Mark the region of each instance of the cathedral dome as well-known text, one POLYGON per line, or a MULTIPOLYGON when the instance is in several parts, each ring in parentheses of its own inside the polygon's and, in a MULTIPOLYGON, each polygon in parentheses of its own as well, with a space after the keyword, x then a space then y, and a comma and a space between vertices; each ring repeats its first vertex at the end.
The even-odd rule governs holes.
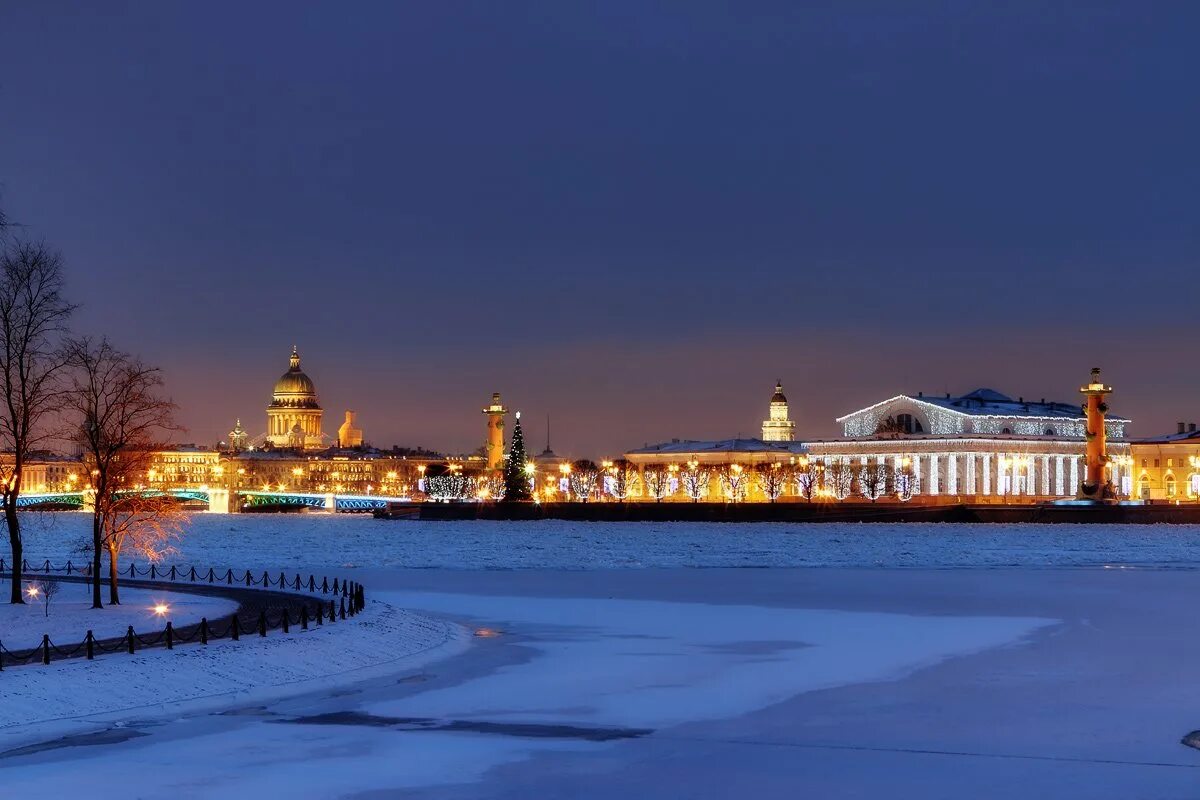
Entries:
POLYGON ((781 382, 777 382, 774 393, 771 399, 770 403, 788 403, 787 399, 783 393, 782 390, 781 382))
POLYGON ((314 382, 300 369, 300 358, 294 346, 290 359, 290 369, 280 377, 273 389, 274 401, 273 405, 303 406, 316 407, 317 398, 314 382))

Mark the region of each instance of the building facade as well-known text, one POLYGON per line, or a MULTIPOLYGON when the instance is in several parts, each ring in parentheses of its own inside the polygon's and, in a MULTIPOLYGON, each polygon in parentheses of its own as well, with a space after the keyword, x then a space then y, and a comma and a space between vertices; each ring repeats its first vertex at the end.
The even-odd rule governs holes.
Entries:
POLYGON ((1200 434, 1195 423, 1184 423, 1180 422, 1177 433, 1132 441, 1130 445, 1135 496, 1146 501, 1184 502, 1200 502, 1200 434))
MULTIPOLYGON (((1076 497, 1087 476, 1085 461, 1087 434, 1085 416, 1079 404, 1015 399, 989 389, 979 389, 961 396, 898 395, 838 417, 844 436, 830 440, 782 441, 755 440, 675 441, 631 451, 625 457, 640 469, 664 467, 678 472, 699 467, 715 471, 737 463, 758 477, 748 480, 746 499, 761 499, 772 478, 764 476, 764 465, 786 471, 790 477, 779 499, 825 497, 844 500, 856 495, 873 499, 891 495, 930 502, 993 502, 1046 500, 1076 497)), ((1133 460, 1126 434, 1128 419, 1110 415, 1104 425, 1109 441, 1108 476, 1120 497, 1130 497, 1134 491, 1133 460)), ((709 491, 706 499, 727 499, 728 492, 709 491)), ((667 499, 693 499, 673 493, 667 499)))

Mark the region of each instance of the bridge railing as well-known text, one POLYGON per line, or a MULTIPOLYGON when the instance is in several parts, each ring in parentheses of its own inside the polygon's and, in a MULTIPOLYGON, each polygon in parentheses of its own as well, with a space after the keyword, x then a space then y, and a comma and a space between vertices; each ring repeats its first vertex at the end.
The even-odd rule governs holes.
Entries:
MULTIPOLYGON (((132 563, 120 573, 134 581, 134 587, 168 588, 171 584, 187 584, 235 587, 244 599, 246 587, 275 587, 284 592, 307 592, 286 597, 270 596, 266 606, 248 615, 243 613, 248 604, 242 602, 234 613, 210 622, 207 618, 178 628, 169 619, 163 629, 139 636, 130 625, 122 637, 99 638, 89 629, 78 644, 59 647, 45 633, 35 646, 13 650, 0 641, 0 667, 35 663, 50 664, 53 658, 85 657, 88 661, 99 655, 120 652, 135 653, 139 648, 160 647, 172 649, 179 644, 225 639, 239 640, 243 634, 265 637, 271 629, 289 633, 294 625, 301 630, 310 630, 310 625, 321 626, 356 616, 365 608, 365 588, 358 582, 324 576, 318 581, 315 575, 309 574, 306 582, 299 573, 290 578, 282 571, 276 577, 265 570, 260 577, 249 570, 239 571, 177 566, 163 567, 153 564, 143 569, 132 563)), ((27 578, 87 583, 104 577, 95 574, 90 562, 78 565, 69 560, 63 565, 54 565, 47 559, 41 565, 23 560, 23 570, 27 578)), ((0 557, 0 574, 12 577, 8 562, 0 557)))

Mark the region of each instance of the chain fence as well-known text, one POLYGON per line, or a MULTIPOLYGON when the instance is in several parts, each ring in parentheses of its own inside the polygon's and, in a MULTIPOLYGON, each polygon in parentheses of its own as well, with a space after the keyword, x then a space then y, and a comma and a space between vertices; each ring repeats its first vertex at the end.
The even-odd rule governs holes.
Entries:
MULTIPOLYGON (((87 658, 116 653, 134 654, 141 649, 160 647, 172 649, 179 645, 226 639, 237 641, 244 636, 266 637, 273 629, 289 634, 294 627, 302 631, 353 618, 366 607, 365 589, 359 582, 309 575, 306 580, 298 573, 291 579, 282 570, 277 577, 265 570, 260 577, 249 570, 234 572, 175 565, 139 567, 132 563, 120 572, 131 588, 169 589, 181 585, 190 586, 199 593, 230 596, 240 602, 236 612, 211 621, 204 616, 199 622, 177 627, 169 620, 162 629, 138 634, 131 625, 123 636, 99 638, 90 629, 77 644, 58 646, 44 633, 40 642, 28 648, 9 649, 0 638, 0 673, 6 667, 40 663, 46 666, 56 659, 87 658)), ((24 578, 88 584, 105 578, 94 573, 91 562, 78 565, 69 560, 64 565, 53 565, 48 559, 39 565, 22 560, 24 578)), ((10 565, 0 557, 0 577, 12 578, 10 565)))

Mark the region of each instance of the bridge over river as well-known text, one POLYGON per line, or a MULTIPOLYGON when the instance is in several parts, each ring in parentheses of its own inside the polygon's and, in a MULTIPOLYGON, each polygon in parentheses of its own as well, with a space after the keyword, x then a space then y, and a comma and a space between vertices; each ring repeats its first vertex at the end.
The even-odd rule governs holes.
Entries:
MULTIPOLYGON (((361 495, 243 490, 231 491, 224 489, 174 489, 166 493, 186 502, 203 503, 211 513, 225 513, 238 511, 308 509, 330 512, 368 512, 386 507, 389 502, 405 501, 409 498, 390 497, 378 495, 361 495)), ((84 509, 90 507, 89 492, 75 491, 31 494, 22 494, 17 501, 18 508, 39 509, 84 509)))

